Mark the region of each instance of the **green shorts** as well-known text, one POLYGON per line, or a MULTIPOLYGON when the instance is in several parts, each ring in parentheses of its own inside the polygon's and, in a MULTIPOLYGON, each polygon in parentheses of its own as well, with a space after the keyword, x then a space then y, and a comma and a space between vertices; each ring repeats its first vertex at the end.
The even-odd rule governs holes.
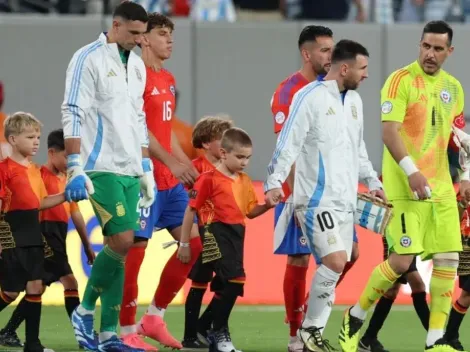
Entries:
POLYGON ((98 220, 102 228, 103 236, 109 236, 131 230, 134 231, 139 229, 139 210, 138 205, 140 194, 140 183, 137 177, 118 175, 112 173, 98 172, 94 172, 88 174, 93 184, 95 192, 90 198, 91 203, 98 220))
POLYGON ((462 249, 458 208, 455 200, 436 203, 419 201, 401 200, 391 201, 393 208, 393 216, 387 228, 386 235, 387 242, 390 250, 399 254, 408 254, 421 255, 422 260, 431 259, 433 255, 439 253, 460 252, 462 249))

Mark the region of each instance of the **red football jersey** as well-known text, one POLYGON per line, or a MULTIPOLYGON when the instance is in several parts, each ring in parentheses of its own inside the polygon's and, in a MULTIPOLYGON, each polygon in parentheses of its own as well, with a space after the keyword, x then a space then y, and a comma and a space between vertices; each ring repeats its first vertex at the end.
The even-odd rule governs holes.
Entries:
MULTIPOLYGON (((173 76, 170 72, 163 69, 157 72, 147 67, 147 79, 144 94, 144 108, 146 115, 146 120, 148 129, 155 137, 165 150, 171 154, 171 141, 172 121, 175 104, 175 80, 173 76)), ((153 157, 152 159, 154 166, 154 175, 158 190, 166 190, 175 187, 179 182, 165 165, 153 157)))
POLYGON ((192 161, 193 165, 200 174, 210 171, 214 170, 215 168, 215 166, 203 155, 193 160, 192 161))
MULTIPOLYGON (((274 122, 274 131, 276 134, 280 132, 289 115, 289 109, 294 95, 302 88, 310 82, 299 72, 296 72, 280 83, 273 96, 271 102, 271 109, 274 122)), ((286 182, 283 185, 283 191, 285 195, 284 201, 291 195, 291 191, 286 182)))

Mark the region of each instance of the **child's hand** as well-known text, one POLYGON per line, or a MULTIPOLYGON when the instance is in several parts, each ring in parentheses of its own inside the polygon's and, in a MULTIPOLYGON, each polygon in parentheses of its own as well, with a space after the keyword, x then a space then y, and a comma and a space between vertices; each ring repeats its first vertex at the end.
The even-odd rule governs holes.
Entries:
POLYGON ((191 250, 189 246, 189 243, 180 243, 180 245, 177 252, 177 258, 184 264, 186 264, 190 262, 191 258, 191 250))
POLYGON ((87 246, 89 247, 85 248, 85 253, 87 257, 88 261, 86 262, 90 265, 92 265, 93 264, 96 257, 96 255, 94 251, 91 247, 92 246, 87 246))

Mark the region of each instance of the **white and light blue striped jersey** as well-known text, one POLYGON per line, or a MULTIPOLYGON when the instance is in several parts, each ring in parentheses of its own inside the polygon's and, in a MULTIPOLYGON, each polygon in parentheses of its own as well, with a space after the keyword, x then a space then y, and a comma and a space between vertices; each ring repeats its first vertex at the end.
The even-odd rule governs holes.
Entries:
POLYGON ((355 211, 359 180, 372 189, 378 189, 382 187, 368 157, 363 137, 363 107, 362 100, 356 91, 347 91, 344 97, 344 102, 335 80, 327 81, 315 81, 307 85, 295 94, 289 112, 288 118, 279 135, 274 153, 268 168, 268 175, 265 184, 265 191, 276 188, 281 188, 289 173, 294 162, 296 162, 293 199, 296 209, 303 209, 320 207, 334 209, 340 211, 355 211))
POLYGON ((196 21, 207 22, 225 21, 230 22, 236 22, 236 14, 234 6, 232 0, 193 0, 191 8, 190 18, 196 21))
POLYGON ((146 79, 146 70, 142 59, 134 53, 130 53, 127 64, 127 71, 121 60, 117 44, 108 44, 106 34, 101 34, 98 40, 79 49, 73 56, 70 62, 66 73, 65 92, 62 108, 62 122, 65 138, 81 138, 81 157, 85 172, 98 171, 134 176, 143 175, 141 147, 148 147, 148 135, 145 116, 143 109, 143 95, 146 79))
POLYGON ((155 12, 166 15, 169 15, 169 5, 168 0, 133 0, 134 2, 139 4, 146 9, 146 11, 150 13, 155 12))

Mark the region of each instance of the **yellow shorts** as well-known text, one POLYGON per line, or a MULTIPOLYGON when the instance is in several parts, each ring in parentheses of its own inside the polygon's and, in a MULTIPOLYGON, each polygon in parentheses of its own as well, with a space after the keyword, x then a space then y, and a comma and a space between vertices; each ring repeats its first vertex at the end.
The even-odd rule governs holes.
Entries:
POLYGON ((389 224, 386 231, 386 238, 390 251, 400 254, 408 254, 421 255, 422 260, 431 259, 434 254, 439 253, 459 252, 462 251, 459 216, 458 209, 456 201, 446 201, 438 203, 404 200, 391 201, 394 208, 393 213, 394 215, 389 224))

